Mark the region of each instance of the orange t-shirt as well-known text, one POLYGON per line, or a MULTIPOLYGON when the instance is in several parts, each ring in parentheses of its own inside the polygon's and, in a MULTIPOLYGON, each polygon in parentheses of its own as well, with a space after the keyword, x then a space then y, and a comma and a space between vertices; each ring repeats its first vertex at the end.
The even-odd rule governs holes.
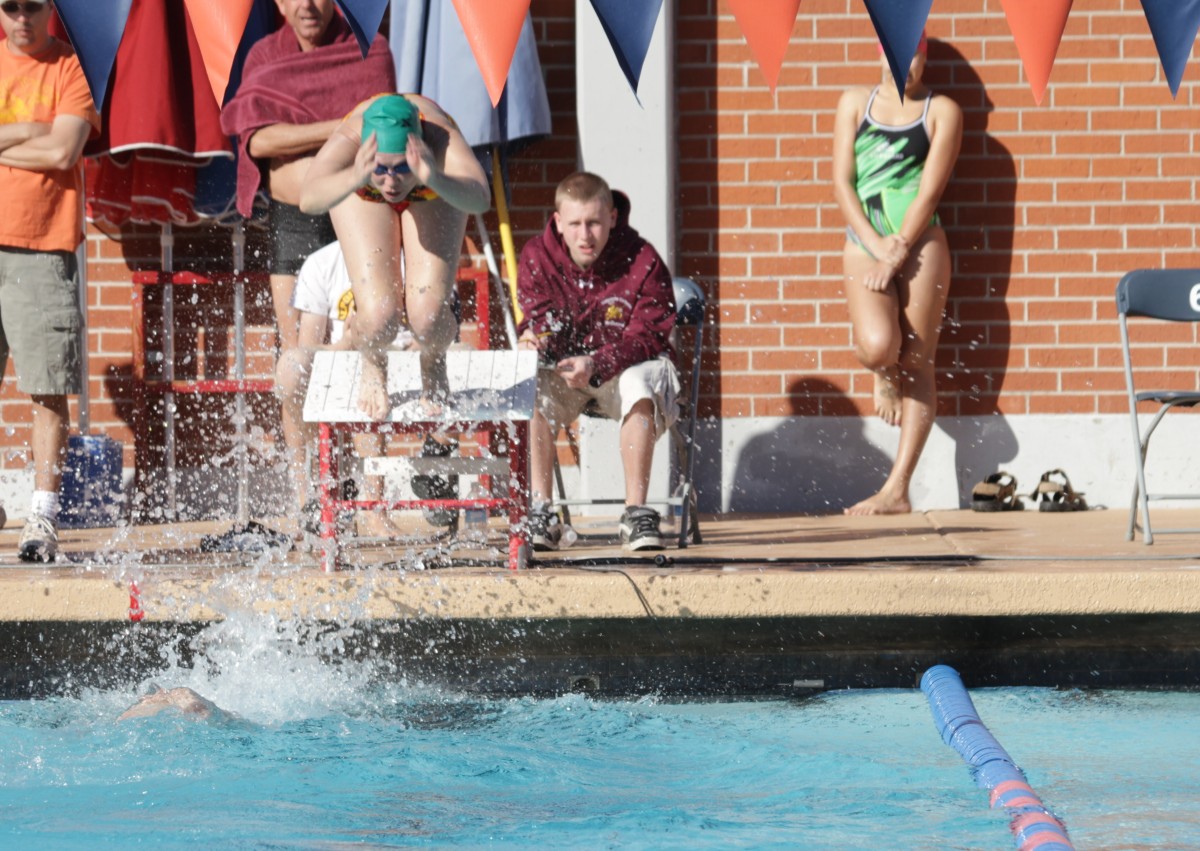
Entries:
MULTIPOLYGON (((33 171, 0 165, 0 195, 3 199, 4 211, 0 218, 0 245, 41 251, 74 250, 83 237, 83 164, 81 159, 72 169, 57 171, 33 171)), ((0 40, 0 124, 28 121, 52 122, 57 115, 73 115, 85 119, 98 133, 100 121, 79 62, 69 44, 58 39, 37 57, 13 53, 4 40, 0 40)))

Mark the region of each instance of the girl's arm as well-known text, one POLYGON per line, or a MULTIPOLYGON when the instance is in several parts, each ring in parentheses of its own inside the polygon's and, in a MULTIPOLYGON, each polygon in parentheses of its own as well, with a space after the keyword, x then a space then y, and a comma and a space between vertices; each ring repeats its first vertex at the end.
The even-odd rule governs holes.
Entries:
POLYGON ((350 115, 333 133, 314 157, 301 189, 300 208, 305 214, 314 215, 326 212, 367 183, 374 167, 377 144, 373 134, 360 144, 361 114, 361 108, 350 115))
POLYGON ((928 227, 950 178, 961 147, 962 129, 962 112, 957 103, 946 96, 933 95, 928 117, 931 147, 925 163, 917 196, 906 212, 899 232, 909 244, 915 242, 928 227))
POLYGON ((410 134, 406 154, 410 169, 422 185, 427 186, 453 207, 470 214, 487 212, 491 204, 491 196, 486 176, 477 158, 452 119, 432 101, 421 96, 409 95, 409 99, 418 106, 424 119, 443 129, 448 135, 445 152, 440 164, 425 140, 410 134))

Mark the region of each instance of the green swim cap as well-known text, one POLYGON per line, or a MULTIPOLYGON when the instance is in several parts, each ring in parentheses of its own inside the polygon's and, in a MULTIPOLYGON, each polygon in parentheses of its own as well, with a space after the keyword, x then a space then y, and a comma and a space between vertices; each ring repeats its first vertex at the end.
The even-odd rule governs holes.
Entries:
POLYGON ((377 99, 363 112, 363 135, 364 141, 372 132, 376 135, 379 153, 398 154, 405 152, 409 133, 415 133, 419 139, 422 135, 419 111, 409 100, 400 95, 388 95, 377 99))

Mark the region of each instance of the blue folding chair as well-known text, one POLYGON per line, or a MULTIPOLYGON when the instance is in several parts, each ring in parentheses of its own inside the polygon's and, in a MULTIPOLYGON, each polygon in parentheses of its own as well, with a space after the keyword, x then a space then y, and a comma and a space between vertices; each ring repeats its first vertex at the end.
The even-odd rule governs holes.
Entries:
MULTIPOLYGON (((1178 389, 1136 390, 1129 317, 1142 317, 1166 321, 1200 323, 1200 269, 1152 270, 1129 271, 1118 283, 1116 293, 1135 455, 1136 473, 1126 539, 1134 540, 1139 503, 1141 507, 1143 542, 1152 545, 1154 536, 1151 524, 1149 501, 1200 499, 1200 493, 1185 494, 1153 493, 1147 490, 1145 468, 1151 437, 1165 415, 1176 407, 1192 407, 1200 403, 1200 388, 1178 389), (1136 406, 1144 402, 1156 403, 1160 407, 1143 433, 1140 427, 1136 406)), ((1158 529, 1159 534, 1178 533, 1200 533, 1200 528, 1158 529)))

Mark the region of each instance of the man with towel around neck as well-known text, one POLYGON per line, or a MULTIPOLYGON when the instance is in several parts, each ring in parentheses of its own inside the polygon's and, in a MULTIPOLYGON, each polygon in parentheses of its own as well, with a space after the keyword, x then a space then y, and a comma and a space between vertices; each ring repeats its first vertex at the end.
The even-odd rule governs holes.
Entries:
MULTIPOLYGON (((394 62, 385 39, 376 34, 365 60, 348 23, 336 12, 334 0, 274 0, 287 25, 256 42, 246 58, 240 88, 221 113, 222 131, 238 137, 237 206, 241 215, 249 217, 264 174, 270 199, 269 226, 271 241, 270 278, 281 352, 296 347, 300 313, 291 306, 296 274, 309 254, 336 239, 328 215, 307 216, 298 209, 300 190, 311 161, 348 112, 367 97, 395 89, 394 62)), ((286 412, 282 418, 286 437, 295 438, 301 425, 286 412)))

